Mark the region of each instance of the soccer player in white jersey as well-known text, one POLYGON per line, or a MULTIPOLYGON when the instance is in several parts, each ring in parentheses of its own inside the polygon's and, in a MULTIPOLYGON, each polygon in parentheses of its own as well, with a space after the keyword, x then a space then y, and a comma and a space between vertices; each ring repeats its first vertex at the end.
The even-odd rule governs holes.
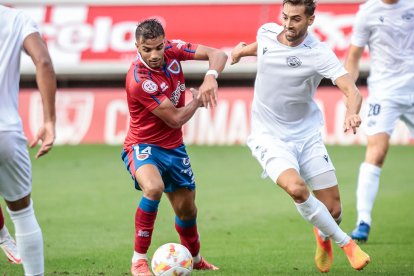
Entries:
POLYGON ((252 132, 248 139, 248 145, 263 168, 263 176, 268 176, 291 196, 301 216, 313 225, 317 247, 315 257, 316 266, 322 272, 329 272, 333 261, 331 239, 335 241, 345 252, 352 267, 357 270, 363 269, 371 259, 338 225, 341 220, 341 205, 335 170, 321 137, 321 128, 323 124, 323 117, 313 97, 320 82, 325 77, 331 79, 340 89, 347 98, 344 131, 351 131, 355 133, 361 122, 359 114, 362 98, 352 79, 331 49, 314 37, 307 29, 314 21, 315 0, 284 0, 282 15, 283 27, 273 23, 264 24, 257 32, 257 41, 251 44, 239 43, 232 52, 233 64, 245 56, 257 55, 257 70, 252 107, 252 132))
POLYGON ((364 51, 365 46, 368 45, 371 60, 370 73, 368 80, 369 95, 367 101, 366 118, 364 125, 367 136, 367 144, 365 160, 360 166, 357 189, 357 226, 350 236, 355 240, 367 241, 372 221, 371 213, 378 190, 381 170, 389 147, 389 141, 398 119, 404 121, 414 138, 414 0, 370 0, 361 6, 356 16, 351 43, 345 63, 346 68, 356 81, 359 75, 359 62, 364 51))
MULTIPOLYGON (((32 185, 31 180, 31 163, 27 148, 27 140, 23 132, 21 120, 18 113, 18 101, 20 70, 20 58, 22 49, 31 57, 36 68, 36 79, 43 103, 43 124, 30 144, 32 148, 40 141, 42 142, 35 158, 45 155, 52 148, 55 137, 55 106, 56 78, 50 57, 45 44, 39 34, 38 28, 34 22, 20 11, 0 5, 0 136, 0 195, 5 199, 11 219, 14 224, 17 248, 23 264, 25 275, 44 275, 44 267, 43 240, 41 230, 35 216, 32 201, 30 197, 32 185)), ((14 252, 2 246, 9 258, 14 252)), ((4 237, 0 235, 0 246, 4 237)))

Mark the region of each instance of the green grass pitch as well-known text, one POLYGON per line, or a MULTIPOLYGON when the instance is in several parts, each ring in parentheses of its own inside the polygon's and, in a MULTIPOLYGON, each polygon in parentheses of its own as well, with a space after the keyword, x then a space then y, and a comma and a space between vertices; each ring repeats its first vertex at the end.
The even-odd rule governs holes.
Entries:
MULTIPOLYGON (((216 272, 195 272, 198 275, 319 275, 313 260, 315 245, 311 226, 300 217, 291 199, 279 188, 268 180, 261 180, 259 166, 245 146, 212 147, 190 146, 188 150, 197 182, 198 225, 201 236, 202 255, 221 269, 216 272)), ((135 190, 131 180, 120 158, 120 146, 83 145, 79 146, 57 146, 46 156, 33 161, 33 195, 36 214, 44 234, 46 275, 129 275, 130 261, 133 248, 134 213, 142 193, 135 190)), ((382 175, 380 188, 373 214, 374 222, 369 242, 361 246, 371 255, 372 261, 359 275, 414 275, 414 169, 414 146, 391 146, 382 175)), ((355 226, 355 193, 358 168, 364 156, 364 146, 329 146, 329 151, 337 170, 344 210, 342 228, 348 232, 355 226)), ((174 216, 167 199, 163 196, 149 253, 150 255, 163 243, 180 241, 174 229, 174 216)), ((344 253, 335 245, 334 252, 335 259, 330 275, 356 275, 348 263, 344 253)), ((21 266, 10 265, 0 254, 0 275, 24 275, 21 266)), ((9 229, 13 232, 13 227, 5 208, 4 202, 1 202, 9 229)))

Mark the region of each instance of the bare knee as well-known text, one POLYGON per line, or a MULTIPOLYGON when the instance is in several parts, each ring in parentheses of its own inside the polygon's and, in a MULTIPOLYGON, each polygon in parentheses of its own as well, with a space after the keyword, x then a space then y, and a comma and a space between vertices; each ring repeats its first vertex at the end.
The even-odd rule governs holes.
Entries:
POLYGON ((179 207, 174 210, 176 210, 176 214, 179 219, 184 221, 187 220, 195 219, 197 216, 197 208, 195 205, 191 208, 181 208, 179 207))
POLYGON ((366 162, 375 165, 379 167, 382 167, 386 156, 388 151, 388 139, 389 137, 385 134, 380 134, 369 138, 367 147, 366 156, 366 162))
POLYGON ((292 197, 292 198, 296 203, 300 203, 304 202, 308 199, 309 195, 309 192, 304 182, 302 181, 296 181, 291 183, 287 186, 286 192, 292 197))
POLYGON ((329 211, 331 215, 335 220, 340 218, 342 213, 341 205, 340 204, 336 204, 336 205, 330 208, 328 208, 329 211))
POLYGON ((154 184, 155 185, 146 185, 145 187, 141 187, 143 192, 143 195, 147 198, 154 200, 160 200, 164 191, 164 187, 163 186, 154 184))
POLYGON ((340 217, 342 212, 342 208, 339 193, 337 186, 326 189, 314 191, 315 196, 324 204, 333 218, 336 219, 340 217))
POLYGON ((383 166, 384 162, 387 152, 387 150, 383 148, 374 147, 367 150, 366 158, 366 162, 370 164, 372 164, 376 166, 381 167, 383 166))

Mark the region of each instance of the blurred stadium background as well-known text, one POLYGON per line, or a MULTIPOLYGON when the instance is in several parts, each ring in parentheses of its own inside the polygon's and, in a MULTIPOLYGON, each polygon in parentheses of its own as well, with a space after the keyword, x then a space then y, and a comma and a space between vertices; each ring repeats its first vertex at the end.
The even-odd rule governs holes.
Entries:
MULTIPOLYGON (((204 44, 224 49, 228 54, 239 41, 253 42, 259 26, 266 22, 279 20, 281 0, 213 0, 38 0, 0 0, 0 3, 24 10, 38 23, 52 56, 58 79, 57 114, 57 146, 47 156, 33 162, 33 195, 36 211, 45 239, 46 275, 128 275, 132 247, 134 210, 141 194, 134 191, 129 177, 119 157, 121 146, 128 127, 128 111, 124 91, 124 77, 131 61, 135 57, 134 34, 137 22, 149 17, 156 17, 165 25, 168 38, 204 44)), ((203 243, 203 254, 212 262, 222 269, 208 275, 314 275, 318 273, 313 263, 314 243, 310 225, 300 219, 290 199, 268 180, 260 180, 260 168, 244 145, 249 129, 256 60, 248 57, 239 64, 226 67, 219 80, 219 105, 213 110, 199 110, 185 128, 185 138, 198 184, 199 227, 203 243)), ((413 147, 404 145, 413 143, 405 126, 399 124, 392 138, 393 147, 388 156, 374 213, 376 221, 368 245, 363 245, 374 261, 363 273, 387 275, 414 275, 414 265, 412 207, 414 192, 411 175, 413 147)), ((316 95, 325 116, 326 124, 323 134, 338 174, 344 211, 343 229, 349 231, 354 227, 356 181, 359 164, 363 159, 365 138, 361 130, 358 135, 345 135, 342 130, 344 110, 341 93, 328 81, 324 80, 316 95)), ((362 0, 319 0, 313 32, 330 45, 340 59, 344 59, 349 42, 354 16, 362 0)), ((20 102, 20 110, 26 134, 30 139, 41 121, 40 99, 31 62, 23 54, 20 102)), ((173 227, 173 215, 167 200, 162 200, 150 255, 161 244, 178 240, 173 227)), ((187 87, 199 87, 208 65, 202 62, 184 62, 183 66, 187 77, 187 87)), ((349 275, 352 271, 343 254, 335 246, 335 264, 330 275, 349 275)), ((0 257, 0 275, 22 275, 22 268, 10 265, 0 257)), ((365 54, 362 64, 362 73, 358 85, 365 96, 369 59, 365 54)), ((6 217, 6 224, 13 231, 11 222, 6 217)))
MULTIPOLYGON (((149 17, 156 17, 165 25, 168 39, 180 39, 224 49, 228 54, 239 41, 253 42, 259 25, 271 21, 279 21, 281 1, 213 0, 148 0, 134 1, 130 0, 114 1, 49 0, 37 1, 15 0, 0 2, 24 10, 38 23, 50 50, 58 78, 58 92, 57 144, 101 143, 106 144, 121 144, 128 128, 128 111, 123 91, 125 74, 135 55, 134 34, 137 22, 149 17)), ((245 58, 239 65, 228 65, 220 77, 219 104, 215 110, 200 110, 184 129, 186 144, 221 145, 244 144, 249 131, 250 117, 250 102, 252 98, 256 62, 254 58, 245 58)), ((349 43, 353 19, 361 0, 319 0, 315 24, 311 30, 332 48, 340 59, 344 59, 349 43)), ((365 139, 362 131, 356 136, 343 134, 341 129, 344 108, 340 92, 325 80, 317 94, 317 100, 325 114, 326 122, 324 137, 327 144, 365 144, 365 139)), ((21 99, 20 107, 26 134, 30 138, 40 122, 40 98, 38 93, 32 93, 36 88, 31 61, 24 55, 22 60, 21 99)), ((187 77, 187 87, 198 87, 209 64, 189 61, 182 64, 187 77)), ((411 144, 408 130, 401 124, 394 133, 392 144, 411 144)), ((362 92, 366 95, 365 85, 369 62, 368 55, 364 55, 362 63, 362 72, 359 84, 362 92)))

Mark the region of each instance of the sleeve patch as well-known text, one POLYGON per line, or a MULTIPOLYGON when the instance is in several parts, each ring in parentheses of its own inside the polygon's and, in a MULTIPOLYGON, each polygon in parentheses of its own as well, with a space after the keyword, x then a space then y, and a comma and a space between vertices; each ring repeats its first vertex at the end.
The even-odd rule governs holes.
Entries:
POLYGON ((142 87, 144 91, 150 94, 151 94, 155 93, 158 89, 158 85, 154 82, 151 80, 146 80, 142 83, 142 87))

